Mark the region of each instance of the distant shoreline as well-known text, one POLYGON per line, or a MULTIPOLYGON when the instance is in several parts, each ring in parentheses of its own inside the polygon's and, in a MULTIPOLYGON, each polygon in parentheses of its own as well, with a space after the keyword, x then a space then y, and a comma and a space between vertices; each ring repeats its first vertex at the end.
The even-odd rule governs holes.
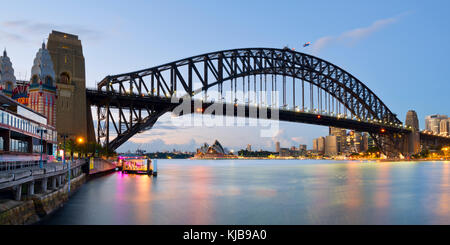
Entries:
POLYGON ((241 158, 243 157, 227 158, 212 158, 214 157, 208 158, 198 158, 192 157, 190 158, 167 159, 165 158, 155 158, 153 159, 166 160, 178 160, 182 159, 193 160, 316 160, 339 161, 356 161, 389 162, 393 162, 391 161, 399 162, 403 162, 426 161, 450 161, 450 159, 439 158, 433 159, 342 159, 320 158, 288 158, 290 157, 282 158, 278 158, 256 157, 249 157, 241 158))

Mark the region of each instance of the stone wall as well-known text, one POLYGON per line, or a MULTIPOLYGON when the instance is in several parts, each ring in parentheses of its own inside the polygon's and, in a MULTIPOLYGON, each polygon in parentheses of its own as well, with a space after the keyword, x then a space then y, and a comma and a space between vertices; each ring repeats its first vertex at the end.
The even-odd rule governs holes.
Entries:
MULTIPOLYGON (((63 206, 65 202, 69 199, 68 188, 67 182, 62 188, 43 194, 36 194, 29 200, 20 202, 14 201, 9 201, 8 203, 0 204, 0 225, 19 225, 36 223, 40 219, 50 214, 63 206)), ((70 194, 72 194, 84 184, 86 180, 86 174, 82 174, 71 181, 71 190, 70 194)))
MULTIPOLYGON (((10 203, 10 205, 16 205, 0 213, 0 225, 9 225, 30 224, 35 223, 40 219, 36 212, 35 207, 33 200, 29 200, 24 202, 16 202, 19 204, 10 203)), ((15 202, 17 201, 12 201, 15 202)), ((3 205, 6 206, 8 205, 3 205)))

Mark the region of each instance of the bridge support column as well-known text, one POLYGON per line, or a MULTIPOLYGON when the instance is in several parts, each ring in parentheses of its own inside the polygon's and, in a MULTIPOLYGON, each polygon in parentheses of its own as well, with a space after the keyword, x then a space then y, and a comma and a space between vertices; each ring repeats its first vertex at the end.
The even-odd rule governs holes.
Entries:
POLYGON ((51 178, 52 182, 52 190, 56 190, 57 188, 57 177, 53 177, 51 178))
POLYGON ((14 187, 15 193, 15 199, 16 201, 20 201, 21 200, 22 190, 22 185, 18 185, 14 187))
POLYGON ((411 132, 408 136, 407 134, 407 146, 406 153, 407 151, 410 155, 417 154, 420 152, 420 134, 421 133, 413 131, 415 132, 411 132))
POLYGON ((47 178, 43 178, 41 184, 41 189, 44 194, 47 190, 48 179, 47 178))
POLYGON ((28 186, 28 196, 30 196, 34 195, 35 189, 34 191, 35 183, 34 181, 33 181, 29 183, 28 186))
POLYGON ((61 187, 62 183, 62 175, 60 175, 57 177, 58 183, 58 187, 61 187))

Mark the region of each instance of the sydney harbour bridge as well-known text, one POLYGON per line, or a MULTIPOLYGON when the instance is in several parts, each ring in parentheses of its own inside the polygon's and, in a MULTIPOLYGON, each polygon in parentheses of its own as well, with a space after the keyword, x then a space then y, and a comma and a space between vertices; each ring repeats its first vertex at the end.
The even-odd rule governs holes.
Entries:
POLYGON ((422 133, 408 125, 404 125, 382 100, 361 81, 336 65, 316 57, 289 49, 261 48, 247 48, 213 52, 183 59, 147 69, 116 75, 107 76, 99 83, 97 89, 86 89, 87 106, 97 106, 97 141, 114 151, 134 135, 150 129, 163 114, 171 112, 182 103, 188 102, 191 108, 190 113, 205 113, 206 109, 213 104, 235 109, 231 116, 238 116, 262 118, 263 110, 270 120, 274 111, 278 114, 277 120, 337 127, 369 133, 381 151, 388 157, 404 156, 417 152, 416 146, 420 142, 421 146, 450 144, 450 138, 422 133), (245 114, 239 114, 237 108, 244 108, 245 114), (252 117, 251 111, 256 112, 252 117))

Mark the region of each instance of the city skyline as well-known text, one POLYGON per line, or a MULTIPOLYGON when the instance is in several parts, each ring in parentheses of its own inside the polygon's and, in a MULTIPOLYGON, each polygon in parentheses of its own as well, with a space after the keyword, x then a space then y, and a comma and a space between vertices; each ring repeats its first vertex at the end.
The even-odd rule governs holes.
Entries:
MULTIPOLYGON (((202 8, 192 9, 188 3, 142 3, 141 11, 113 1, 103 9, 99 16, 120 16, 116 18, 86 17, 82 19, 74 14, 68 13, 43 16, 36 14, 49 10, 56 10, 54 1, 44 1, 30 8, 32 4, 20 1, 16 6, 4 6, 7 10, 0 18, 0 43, 8 52, 18 79, 28 79, 35 51, 53 29, 79 35, 85 49, 87 86, 92 87, 106 75, 149 67, 192 55, 234 47, 281 47, 287 44, 301 52, 308 53, 333 62, 357 77, 371 88, 403 121, 409 108, 418 112, 421 129, 425 129, 423 123, 426 116, 434 114, 450 114, 445 104, 448 83, 442 83, 446 77, 438 72, 422 73, 427 69, 438 71, 448 66, 448 62, 440 57, 448 53, 449 32, 442 23, 448 23, 448 18, 443 11, 448 2, 438 2, 434 6, 423 4, 418 1, 407 3, 362 3, 348 1, 343 3, 326 3, 331 9, 352 9, 352 18, 326 9, 322 19, 314 19, 309 12, 325 6, 312 6, 307 2, 262 3, 257 5, 249 3, 242 3, 228 23, 228 15, 224 14, 230 7, 220 3, 204 3, 202 8), (143 9, 152 10, 156 15, 131 21, 116 14, 119 9, 128 9, 139 14, 143 9), (186 19, 185 23, 175 22, 175 16, 161 16, 157 10, 167 10, 168 8, 185 9, 193 15, 181 11, 179 18, 186 19), (260 11, 261 15, 253 14, 257 21, 251 21, 249 16, 240 15, 254 8, 260 11), (277 16, 292 16, 269 21, 262 17, 267 13, 277 16), (205 30, 221 28, 216 36, 205 35, 205 30), (11 13, 22 12, 28 18, 19 18, 11 13), (310 47, 302 48, 302 44, 309 41, 313 42, 310 47), (417 59, 410 59, 411 50, 416 54, 417 59), (208 23, 204 21, 212 16, 217 17, 208 23), (136 41, 125 36, 140 36, 136 41), (232 38, 236 34, 240 36, 239 40, 232 38), (371 13, 373 9, 379 10, 375 14, 371 13), (284 28, 271 28, 280 25, 284 28), (288 5, 292 8, 279 7, 288 5), (178 36, 187 37, 180 40, 178 36)), ((255 148, 275 149, 274 142, 278 140, 285 146, 305 144, 311 149, 312 139, 327 132, 326 127, 280 122, 281 132, 274 138, 259 138, 259 128, 246 127, 228 128, 216 128, 174 127, 170 122, 170 115, 164 115, 152 130, 136 136, 118 150, 123 151, 139 148, 161 150, 170 150, 174 148, 194 150, 199 145, 217 138, 231 149, 242 148, 249 143, 255 148), (243 143, 234 136, 239 135, 249 140, 243 143)), ((86 11, 98 11, 94 7, 86 11)), ((85 1, 84 6, 93 6, 85 1)), ((74 6, 74 10, 83 10, 74 6)))

